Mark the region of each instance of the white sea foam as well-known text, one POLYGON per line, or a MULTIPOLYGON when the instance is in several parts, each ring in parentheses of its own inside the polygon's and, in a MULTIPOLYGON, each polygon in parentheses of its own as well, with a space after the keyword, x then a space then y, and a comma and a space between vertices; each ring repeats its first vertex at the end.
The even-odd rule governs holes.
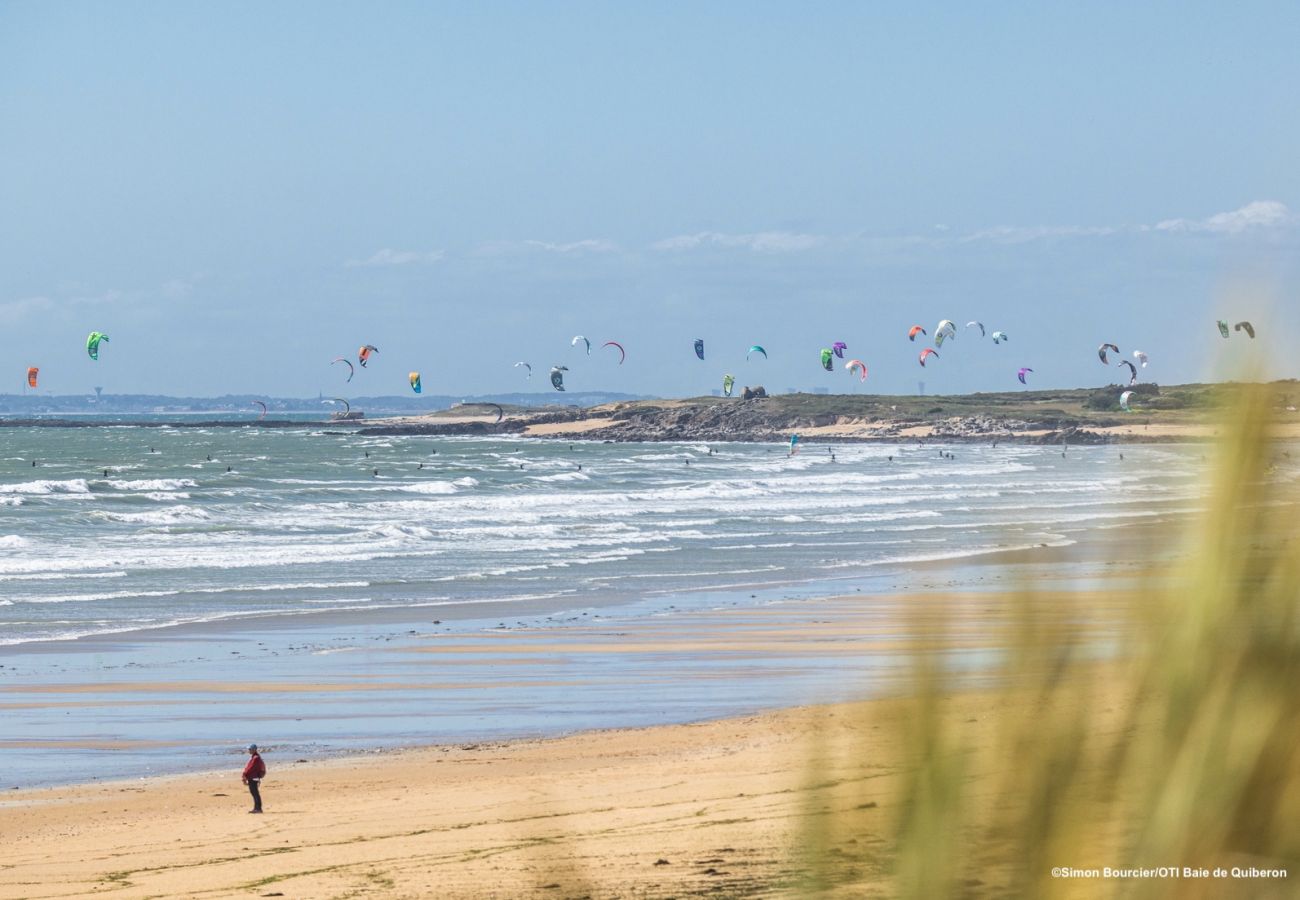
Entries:
POLYGON ((591 477, 587 474, 582 472, 572 471, 540 476, 532 476, 531 480, 538 482, 564 482, 589 481, 591 477))
POLYGON ((140 512, 120 512, 101 510, 94 510, 90 515, 105 521, 126 524, 153 525, 168 525, 208 521, 213 517, 202 508, 182 506, 173 506, 165 508, 140 512))
POLYGON ((171 598, 191 595, 236 595, 244 593, 262 593, 313 590, 325 591, 352 588, 362 588, 371 586, 369 581, 342 581, 338 582, 307 582, 301 583, 232 585, 225 587, 193 588, 166 590, 124 590, 96 593, 16 596, 13 602, 28 603, 94 602, 127 599, 171 598))
POLYGON ((98 579, 126 577, 128 573, 121 570, 94 572, 38 572, 0 575, 0 581, 36 581, 80 579, 98 579))
POLYGON ((452 482, 430 481, 425 482, 405 483, 398 486, 400 490, 414 493, 442 495, 455 494, 458 490, 457 484, 452 482))
POLYGON ((151 479, 129 480, 109 479, 103 483, 116 490, 129 491, 149 491, 153 492, 166 491, 175 491, 187 488, 198 488, 198 483, 190 479, 151 479))
POLYGON ((89 495, 90 489, 88 482, 84 479, 71 479, 69 480, 37 480, 5 485, 0 485, 0 494, 50 495, 55 494, 89 495))

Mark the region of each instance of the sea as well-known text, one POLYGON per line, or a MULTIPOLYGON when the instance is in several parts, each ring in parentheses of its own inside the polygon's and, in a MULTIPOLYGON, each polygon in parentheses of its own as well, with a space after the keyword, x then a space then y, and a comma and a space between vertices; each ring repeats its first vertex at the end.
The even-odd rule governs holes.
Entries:
POLYGON ((16 428, 0 430, 0 644, 16 644, 173 627, 181 624, 346 610, 437 607, 466 611, 482 603, 597 607, 688 591, 752 591, 753 587, 843 581, 885 567, 1075 542, 1088 530, 1190 512, 1198 505, 1204 449, 1184 446, 1046 447, 1005 444, 805 444, 791 457, 785 444, 568 442, 525 438, 366 437, 317 424, 287 429, 158 427, 16 428))
MULTIPOLYGON (((1177 520, 1203 507, 1207 448, 1177 444, 1073 447, 997 443, 806 443, 792 456, 786 443, 610 443, 512 437, 368 436, 322 422, 273 429, 120 425, 0 429, 0 758, 9 788, 239 768, 247 742, 257 741, 272 768, 322 757, 429 744, 557 735, 579 730, 684 722, 869 693, 896 672, 902 658, 853 642, 899 614, 911 591, 1000 590, 1012 586, 989 576, 999 558, 1070 553, 1113 529, 1177 520), (849 609, 822 601, 846 594, 863 598, 849 609)), ((974 672, 989 667, 992 637, 951 662, 974 672)))

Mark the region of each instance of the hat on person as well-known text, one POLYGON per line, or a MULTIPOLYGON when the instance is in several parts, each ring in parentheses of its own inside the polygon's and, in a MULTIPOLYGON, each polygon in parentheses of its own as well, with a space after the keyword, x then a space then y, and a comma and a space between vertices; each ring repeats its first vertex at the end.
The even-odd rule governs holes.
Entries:
POLYGON ((247 749, 251 752, 255 752, 258 748, 256 744, 250 744, 247 749))

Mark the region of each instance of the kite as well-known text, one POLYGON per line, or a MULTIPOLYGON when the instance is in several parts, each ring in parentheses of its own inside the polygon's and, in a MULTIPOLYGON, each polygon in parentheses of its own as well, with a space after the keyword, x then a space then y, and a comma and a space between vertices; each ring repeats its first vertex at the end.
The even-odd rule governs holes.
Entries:
POLYGON ((832 350, 837 358, 843 359, 844 355, 844 351, 848 349, 847 343, 841 341, 837 341, 832 344, 832 350))
POLYGON ((620 359, 619 364, 622 365, 626 357, 625 350, 620 343, 613 341, 606 341, 601 347, 615 347, 620 353, 620 359))
POLYGON ((1127 412, 1131 411, 1129 403, 1130 399, 1134 392, 1131 390, 1127 390, 1122 392, 1119 399, 1119 405, 1121 409, 1127 412))
POLYGON ((752 352, 759 352, 767 359, 767 354, 764 348, 759 345, 752 345, 746 353, 746 358, 747 362, 752 352))
POLYGON ((421 374, 415 370, 409 373, 408 378, 410 385, 414 393, 418 394, 422 392, 421 374))
POLYGON ((729 374, 725 374, 723 378, 723 395, 727 397, 731 396, 735 380, 733 375, 729 374))
POLYGON ((109 338, 106 334, 96 331, 92 331, 89 335, 86 342, 86 349, 90 358, 97 361, 101 342, 109 342, 109 338))
POLYGON ((986 333, 985 331, 985 327, 982 323, 978 321, 972 320, 966 324, 966 328, 978 327, 981 333, 981 337, 984 337, 986 333))
POLYGON ((1023 367, 1019 369, 1017 377, 1022 384, 1027 384, 1025 377, 1027 373, 1031 373, 1035 370, 1031 368, 1023 367))
POLYGON ((696 339, 694 342, 694 351, 699 360, 705 360, 704 345, 704 339, 696 339))
POLYGON ((922 367, 926 366, 926 361, 929 356, 932 355, 938 358, 939 354, 935 349, 930 348, 926 348, 919 354, 919 362, 922 367))
POLYGON ((1149 360, 1147 355, 1144 351, 1138 350, 1133 351, 1133 357, 1139 361, 1141 367, 1146 368, 1149 360))
POLYGON ((518 368, 518 367, 522 366, 527 369, 527 373, 526 378, 531 380, 532 369, 531 365, 527 362, 521 361, 514 364, 514 367, 518 368))
POLYGON ((362 367, 366 367, 371 355, 379 350, 373 345, 366 344, 361 347, 358 352, 358 361, 362 367))
POLYGON ((1248 321, 1242 321, 1235 324, 1234 330, 1239 331, 1245 330, 1251 339, 1255 339, 1255 330, 1252 324, 1248 321))
POLYGON ((1137 371, 1135 366, 1130 362, 1126 360, 1122 360, 1116 365, 1121 366, 1127 366, 1130 370, 1130 380, 1129 385, 1132 386, 1137 384, 1137 371))
POLYGON ((258 400, 254 400, 251 404, 261 407, 261 412, 258 418, 260 420, 265 418, 268 409, 265 402, 258 400))
POLYGON ((580 341, 585 345, 587 355, 590 355, 590 342, 584 335, 575 335, 571 341, 571 346, 577 346, 580 341))
MULTIPOLYGON (((350 415, 350 404, 345 398, 331 398, 322 402, 331 404, 336 403, 340 403, 344 405, 345 409, 342 415, 344 417, 350 415)), ((335 413, 336 416, 340 414, 335 413)))
POLYGON ((1001 331, 996 331, 992 333, 993 343, 998 344, 1003 341, 1009 341, 1008 335, 1001 331))
POLYGON ((821 365, 826 371, 831 372, 833 371, 833 350, 823 348, 820 352, 821 365))
POLYGON ((1107 349, 1116 353, 1120 353, 1118 346, 1112 343, 1103 343, 1098 348, 1098 356, 1100 361, 1104 364, 1108 364, 1107 349))
POLYGON ((39 368, 34 366, 27 369, 27 383, 30 388, 37 388, 37 383, 39 368))
POLYGON ((956 329, 954 323, 949 320, 941 320, 936 328, 936 332, 934 338, 935 347, 941 347, 944 340, 948 338, 956 338, 956 329))
POLYGON ((862 360, 854 359, 849 361, 845 364, 845 368, 848 372, 852 373, 855 368, 860 370, 860 382, 864 382, 867 378, 867 366, 862 360))
POLYGON ((928 335, 925 329, 920 325, 913 325, 908 332, 908 337, 910 341, 914 341, 917 334, 928 335))
POLYGON ((349 375, 346 381, 350 382, 355 374, 355 369, 350 360, 344 357, 337 357, 331 361, 331 365, 340 362, 344 363, 349 369, 349 375))
POLYGON ((563 372, 568 371, 567 367, 563 366, 553 366, 550 371, 550 377, 553 387, 558 391, 565 391, 563 383, 563 372))
POLYGON ((1230 334, 1228 323, 1223 320, 1218 320, 1217 325, 1222 337, 1225 339, 1229 338, 1230 334))

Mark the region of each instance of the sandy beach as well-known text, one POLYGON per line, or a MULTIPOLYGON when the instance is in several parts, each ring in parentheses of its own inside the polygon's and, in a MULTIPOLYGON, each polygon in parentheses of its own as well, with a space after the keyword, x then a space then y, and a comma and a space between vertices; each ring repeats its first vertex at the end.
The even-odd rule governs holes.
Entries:
MULTIPOLYGON (((0 898, 132 897, 358 897, 799 896, 803 862, 796 853, 822 816, 852 815, 857 835, 832 851, 859 871, 863 883, 846 896, 886 895, 881 858, 898 813, 899 766, 907 763, 898 725, 908 707, 898 701, 882 700, 786 710, 692 725, 592 732, 554 740, 451 746, 302 765, 267 754, 271 772, 263 786, 266 814, 253 818, 236 772, 12 793, 0 809, 0 831, 7 837, 0 898)), ((1019 711, 1016 699, 974 691, 953 697, 950 718, 974 746, 988 749, 1002 719, 1019 711)), ((1103 728, 1126 712, 1122 697, 1106 695, 1103 728)), ((995 769, 986 758, 977 777, 992 779, 995 769)))
MULTIPOLYGON (((896 815, 897 774, 906 757, 898 726, 906 704, 879 698, 734 716, 696 724, 590 731, 554 739, 467 743, 305 762, 266 746, 265 815, 253 818, 238 773, 242 757, 232 756, 228 770, 6 793, 0 811, 6 851, 0 872, 0 897, 420 897, 798 895, 803 862, 791 854, 816 816, 845 812, 861 817, 861 833, 838 850, 870 881, 896 815)), ((752 660, 740 676, 775 681, 792 677, 792 659, 815 658, 862 677, 862 658, 876 661, 872 692, 900 693, 914 654, 941 647, 971 654, 972 666, 949 716, 979 744, 990 742, 1002 716, 1019 708, 1005 696, 982 694, 978 656, 997 647, 1013 621, 1014 567, 989 566, 992 591, 916 593, 906 598, 840 597, 753 609, 715 610, 663 621, 617 637, 598 627, 493 635, 495 658, 504 672, 522 669, 530 660, 608 655, 752 660)), ((1101 590, 1052 589, 1036 596, 1034 606, 1055 622, 1070 622, 1080 646, 1095 646, 1120 629, 1138 593, 1118 580, 1101 590)), ((123 703, 142 692, 155 699, 174 693, 210 695, 303 690, 304 686, 258 683, 233 677, 223 683, 86 685, 52 683, 27 692, 28 702, 123 703)), ((447 689, 432 678, 452 659, 481 654, 483 645, 454 639, 422 644, 423 668, 409 673, 406 688, 447 689)), ((350 682, 309 688, 362 703, 368 693, 391 689, 360 673, 350 682)), ((658 671, 664 684, 684 676, 670 665, 658 671)), ((927 576, 939 586, 947 576, 937 567, 927 576)), ((1105 704, 1111 715, 1124 709, 1118 698, 1105 704)))

